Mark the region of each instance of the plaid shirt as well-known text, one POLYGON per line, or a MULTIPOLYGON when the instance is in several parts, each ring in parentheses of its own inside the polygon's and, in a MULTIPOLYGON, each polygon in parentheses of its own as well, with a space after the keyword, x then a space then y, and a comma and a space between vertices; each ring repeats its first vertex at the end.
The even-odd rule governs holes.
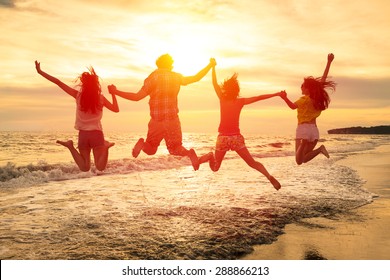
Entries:
POLYGON ((152 119, 159 121, 168 120, 176 118, 179 112, 178 107, 178 102, 177 98, 182 82, 182 75, 178 73, 171 71, 167 69, 158 69, 153 72, 145 79, 144 84, 141 91, 147 92, 150 97, 149 103, 150 111, 150 115, 152 119))

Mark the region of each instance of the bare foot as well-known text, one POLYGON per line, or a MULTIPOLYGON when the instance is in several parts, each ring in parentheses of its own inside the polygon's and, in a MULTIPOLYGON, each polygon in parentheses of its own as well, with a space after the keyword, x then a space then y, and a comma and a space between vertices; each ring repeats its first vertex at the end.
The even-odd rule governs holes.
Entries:
POLYGON ((322 154, 323 154, 328 158, 330 158, 329 154, 327 150, 324 145, 321 145, 321 150, 322 154))
POLYGON ((144 144, 144 139, 142 138, 140 138, 137 142, 132 151, 132 154, 134 158, 137 158, 139 154, 143 148, 144 144))
POLYGON ((271 177, 270 175, 269 180, 277 191, 278 190, 281 188, 281 184, 272 176, 271 177))
POLYGON ((195 171, 198 170, 200 165, 199 160, 194 149, 190 149, 189 153, 188 157, 189 156, 192 163, 192 165, 195 171))
POLYGON ((116 144, 112 142, 105 141, 105 146, 108 148, 110 148, 114 146, 116 144))
POLYGON ((57 140, 56 143, 57 143, 66 147, 69 149, 73 147, 74 147, 73 142, 72 140, 64 141, 57 140))

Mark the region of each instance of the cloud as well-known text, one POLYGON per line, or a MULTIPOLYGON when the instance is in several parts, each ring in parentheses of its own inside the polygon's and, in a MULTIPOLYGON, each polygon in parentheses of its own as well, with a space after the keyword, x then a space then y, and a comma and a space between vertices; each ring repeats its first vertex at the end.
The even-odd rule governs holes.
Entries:
POLYGON ((11 0, 0 0, 0 7, 14 8, 15 6, 15 1, 11 0))
MULTIPOLYGON (((66 96, 50 95, 49 83, 37 75, 34 66, 34 60, 38 59, 46 71, 69 84, 87 67, 92 65, 101 77, 106 93, 106 85, 113 83, 123 90, 136 91, 141 87, 144 79, 155 67, 155 59, 163 52, 172 52, 176 60, 174 70, 187 75, 203 66, 210 56, 216 56, 218 77, 220 81, 238 71, 243 97, 269 93, 285 89, 294 100, 301 95, 300 87, 303 77, 310 75, 319 76, 324 72, 327 52, 334 52, 336 57, 329 72, 338 84, 337 90, 332 96, 331 108, 355 108, 362 111, 366 108, 382 109, 389 105, 388 90, 390 86, 390 34, 387 30, 390 25, 388 0, 374 0, 370 2, 333 0, 326 1, 288 0, 284 1, 224 0, 163 1, 159 0, 104 0, 32 1, 0 0, 0 20, 4 29, 0 40, 0 58, 4 71, 0 75, 0 109, 4 109, 2 117, 10 121, 18 115, 22 116, 37 115, 41 110, 43 119, 50 115, 49 108, 54 106, 60 110, 62 98, 64 106, 70 108, 66 116, 69 121, 72 117, 74 108, 66 96), (43 104, 41 100, 49 100, 55 105, 43 104), (10 94, 7 99, 2 99, 2 93, 10 94), (27 102, 37 102, 36 107, 27 102)), ((180 97, 180 112, 196 109, 212 110, 219 107, 208 75, 199 84, 183 87, 180 97)), ((137 103, 120 100, 121 111, 131 115, 136 113, 148 115, 147 100, 137 103)), ((263 105, 272 105, 279 100, 275 99, 263 105)))
POLYGON ((335 79, 338 84, 336 91, 331 96, 334 101, 341 106, 345 108, 384 108, 390 106, 389 92, 390 84, 390 78, 382 79, 360 79, 345 77, 341 77, 335 79))

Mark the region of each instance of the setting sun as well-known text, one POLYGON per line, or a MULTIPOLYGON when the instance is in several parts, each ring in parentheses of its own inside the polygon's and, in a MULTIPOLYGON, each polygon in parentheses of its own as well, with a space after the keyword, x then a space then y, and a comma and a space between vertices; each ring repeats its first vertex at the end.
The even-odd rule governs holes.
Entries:
MULTIPOLYGON (((384 122, 383 113, 389 109, 388 97, 389 45, 387 30, 390 23, 386 12, 388 6, 386 1, 374 1, 370 6, 357 2, 347 4, 334 0, 328 1, 326 6, 318 7, 315 14, 311 13, 311 8, 302 1, 290 1, 282 5, 273 2, 253 1, 196 1, 191 3, 184 1, 96 1, 51 2, 52 6, 40 3, 10 1, 8 6, 0 4, 0 15, 4 20, 3 43, 0 47, 0 55, 4 71, 0 75, 2 87, 0 105, 3 116, 1 126, 3 130, 31 129, 37 127, 50 129, 43 123, 59 107, 55 103, 52 108, 41 108, 41 114, 36 114, 33 106, 13 106, 21 100, 28 100, 34 104, 52 94, 53 89, 35 75, 33 61, 40 60, 44 68, 70 84, 86 67, 93 66, 102 80, 105 92, 107 84, 114 84, 125 90, 136 91, 140 89, 145 78, 156 68, 155 61, 162 54, 169 53, 174 59, 173 71, 189 76, 194 75, 208 63, 211 56, 217 60, 217 74, 219 82, 236 71, 239 75, 242 96, 248 96, 285 89, 294 100, 300 97, 300 84, 304 76, 322 74, 327 52, 333 52, 336 58, 330 74, 338 84, 338 89, 332 96, 331 112, 323 117, 324 129, 355 124, 357 118, 362 119, 361 126, 384 122), (352 109, 357 114, 349 118, 337 119, 338 110, 352 109), (371 114, 359 114, 361 108, 371 114), (318 23, 318 18, 327 18, 325 22, 318 23), (23 120, 19 119, 21 115, 26 116, 23 120), (353 27, 356 32, 348 32, 353 27)), ((200 83, 182 88, 180 96, 180 112, 191 119, 191 112, 206 110, 215 111, 219 109, 212 88, 209 74, 200 83)), ((121 102, 121 110, 127 114, 143 113, 147 116, 148 105, 121 102)), ((106 121, 108 127, 116 127, 128 118, 119 120, 108 115, 106 121)), ((62 117, 53 115, 50 119, 57 120, 57 127, 69 127, 62 117)), ((294 119, 287 119, 282 123, 291 123, 285 130, 290 130, 294 119)), ((267 115, 271 120, 279 114, 276 110, 267 115)), ((282 104, 271 101, 271 105, 286 110, 282 104)), ((208 121, 199 114, 194 114, 199 121, 208 121)), ((214 131, 215 127, 204 126, 205 131, 214 131)), ((250 122, 243 118, 243 126, 251 126, 250 122)), ((194 130, 197 126, 187 126, 185 130, 194 130)), ((257 128, 266 130, 267 122, 257 128)))
POLYGON ((154 62, 160 55, 167 53, 171 55, 174 60, 174 71, 180 72, 184 75, 193 75, 197 71, 208 63, 210 58, 215 56, 222 57, 221 51, 217 49, 218 45, 223 45, 223 39, 204 31, 207 29, 207 23, 202 23, 200 28, 198 23, 187 22, 171 18, 170 23, 175 32, 169 33, 164 30, 159 31, 157 26, 156 29, 156 36, 151 37, 147 37, 144 35, 147 30, 142 30, 141 38, 145 41, 147 47, 141 50, 146 63, 154 62))
POLYGON ((390 257, 390 240, 387 226, 390 222, 390 109, 390 1, 300 0, 192 0, 0 0, 1 41, 0 46, 0 255, 3 279, 91 279, 157 278, 210 280, 220 276, 239 280, 262 275, 280 279, 295 275, 302 280, 312 279, 316 273, 324 277, 339 275, 352 279, 381 278, 390 257), (331 260, 313 265, 305 260, 331 260), (301 260, 291 264, 277 260, 301 260))
POLYGON ((174 71, 180 72, 184 75, 192 75, 194 74, 208 63, 211 53, 203 48, 198 42, 198 45, 193 44, 190 42, 182 42, 181 45, 175 46, 170 53, 174 60, 174 71))

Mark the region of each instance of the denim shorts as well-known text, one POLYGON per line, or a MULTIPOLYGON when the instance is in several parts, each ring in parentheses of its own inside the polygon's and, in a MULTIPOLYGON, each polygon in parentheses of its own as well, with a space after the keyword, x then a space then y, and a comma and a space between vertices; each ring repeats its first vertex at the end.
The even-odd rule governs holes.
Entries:
POLYGON ((84 130, 79 130, 78 143, 78 148, 83 150, 97 148, 95 147, 103 146, 105 142, 103 132, 99 130, 88 131, 84 130))
POLYGON ((319 139, 319 131, 316 125, 316 124, 303 123, 298 125, 296 131, 296 139, 302 139, 307 140, 310 142, 312 142, 319 139))

